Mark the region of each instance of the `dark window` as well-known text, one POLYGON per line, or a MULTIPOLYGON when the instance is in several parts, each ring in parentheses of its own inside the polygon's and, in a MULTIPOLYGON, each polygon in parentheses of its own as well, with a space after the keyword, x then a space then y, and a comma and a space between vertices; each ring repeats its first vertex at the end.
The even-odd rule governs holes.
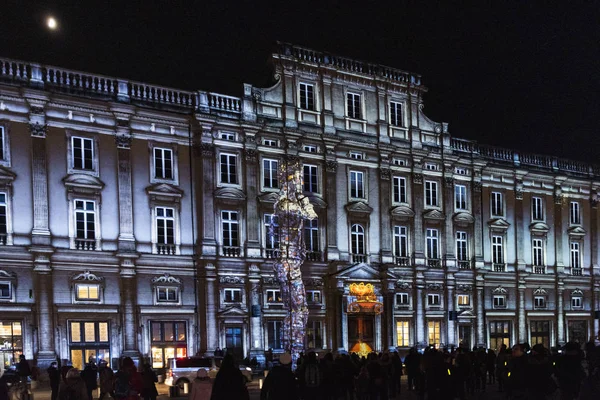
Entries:
POLYGON ((281 320, 268 321, 268 347, 272 349, 283 349, 282 336, 282 326, 283 324, 281 320))
POLYGON ((93 143, 92 139, 76 137, 72 137, 72 145, 73 167, 74 169, 89 170, 93 170, 93 143))
POLYGON ((300 83, 300 108, 307 110, 311 110, 311 111, 315 109, 314 104, 314 86, 309 84, 300 83))
POLYGON ((160 179, 166 179, 170 180, 173 179, 173 163, 172 150, 168 149, 160 148, 154 148, 154 156, 155 178, 160 179))

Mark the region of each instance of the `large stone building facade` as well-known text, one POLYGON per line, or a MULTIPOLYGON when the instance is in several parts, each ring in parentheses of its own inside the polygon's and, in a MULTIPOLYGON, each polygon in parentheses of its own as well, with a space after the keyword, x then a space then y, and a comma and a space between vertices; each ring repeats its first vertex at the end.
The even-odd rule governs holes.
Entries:
POLYGON ((359 342, 375 350, 431 344, 498 347, 524 341, 552 346, 572 340, 583 342, 597 338, 600 289, 598 244, 600 169, 583 163, 482 145, 450 136, 446 123, 433 122, 423 112, 424 87, 419 75, 281 43, 272 58, 276 83, 267 89, 245 85, 242 98, 201 91, 193 92, 0 58, 0 353, 6 366, 22 353, 43 363, 59 357, 79 366, 90 356, 114 360, 123 355, 150 358, 156 368, 164 367, 168 358, 210 352, 225 347, 239 356, 262 356, 267 348, 281 349, 281 323, 286 313, 272 269, 279 242, 273 208, 278 192, 277 169, 289 159, 301 160, 305 191, 319 218, 304 225, 307 259, 303 267, 310 312, 306 348, 350 350, 359 342), (371 284, 378 310, 352 306, 357 294, 350 290, 353 284, 371 284))

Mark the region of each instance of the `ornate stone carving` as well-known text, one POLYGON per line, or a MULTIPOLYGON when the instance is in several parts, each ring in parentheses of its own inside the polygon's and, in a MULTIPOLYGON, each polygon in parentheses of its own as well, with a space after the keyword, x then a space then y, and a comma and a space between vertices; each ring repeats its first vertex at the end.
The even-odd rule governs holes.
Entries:
POLYGON ((152 279, 152 284, 166 284, 177 285, 181 285, 182 283, 181 279, 170 275, 166 273, 163 275, 157 276, 153 278, 152 279))
POLYGON ((515 199, 518 200, 523 200, 523 183, 522 179, 516 179, 515 184, 515 199))
POLYGON ((413 183, 416 184, 423 184, 423 175, 419 173, 415 173, 414 175, 413 173, 413 183))
POLYGON ((492 293, 495 294, 506 294, 508 292, 507 289, 506 289, 500 285, 493 289, 492 293))
POLYGON ((215 152, 214 146, 212 144, 208 143, 201 143, 200 146, 202 156, 206 157, 210 157, 214 156, 215 152))
POLYGON ((244 279, 243 277, 233 276, 222 276, 219 278, 219 282, 221 283, 230 284, 242 284, 244 283, 244 279))
POLYGON ((72 281, 81 281, 98 282, 102 282, 104 281, 104 277, 100 277, 89 271, 89 270, 72 277, 72 281))
POLYGON ((406 281, 397 281, 396 284, 396 288, 403 290, 408 290, 412 288, 411 283, 406 281))
POLYGON ((305 282, 305 286, 310 287, 319 287, 323 286, 323 280, 319 278, 309 278, 304 281, 305 282))
POLYGON ((129 128, 129 121, 125 119, 117 119, 116 122, 117 127, 129 128))
POLYGON ((554 201, 555 205, 564 205, 565 203, 565 196, 561 193, 556 193, 554 196, 554 201))
POLYGON ((250 144, 256 144, 257 140, 256 136, 252 136, 248 135, 245 138, 245 143, 250 144))
POLYGON ((479 181, 473 181, 472 185, 473 187, 473 191, 477 193, 481 193, 482 189, 482 183, 479 181))
POLYGON ((266 285, 274 285, 279 286, 279 283, 275 277, 263 277, 263 284, 266 285))
POLYGON ((442 291, 444 288, 443 284, 439 283, 430 283, 426 285, 428 291, 442 291))
POLYGON ((515 191, 515 199, 518 200, 523 200, 523 192, 524 191, 517 189, 515 191))
POLYGON ((380 168, 380 175, 382 180, 390 180, 391 178, 391 170, 388 168, 380 168))
POLYGON ((16 274, 14 273, 9 272, 4 270, 0 270, 0 278, 11 279, 12 279, 16 278, 16 274))
MULTIPOLYGON (((300 159, 299 158, 297 155, 289 154, 285 154, 283 158, 284 158, 284 160, 290 164, 294 163, 298 163, 300 159)), ((288 147, 289 149, 289 146, 288 147)))
POLYGON ((37 122, 34 123, 29 125, 31 135, 35 137, 45 138, 47 133, 47 125, 45 124, 40 124, 37 122))
POLYGON ((44 115, 44 108, 41 106, 31 106, 30 109, 30 114, 35 115, 44 115))
POLYGON ((326 171, 329 172, 333 172, 335 173, 337 171, 338 163, 337 161, 333 161, 329 160, 325 162, 326 166, 326 171))
POLYGON ((245 149, 244 151, 245 159, 246 161, 251 162, 255 162, 257 159, 257 151, 253 149, 245 149))
POLYGON ((472 292, 473 288, 472 285, 466 284, 458 284, 456 288, 457 288, 458 291, 463 292, 472 292))
POLYGON ((450 186, 454 184, 454 178, 452 177, 445 177, 444 180, 446 184, 450 186))
POLYGON ((536 295, 547 295, 547 290, 543 288, 539 287, 533 291, 533 294, 536 295))
POLYGON ((583 292, 582 290, 577 288, 578 289, 574 289, 571 293, 571 296, 583 296, 583 292))
POLYGON ((262 91, 253 88, 252 91, 252 97, 253 97, 255 101, 261 101, 262 99, 262 91))
POLYGON ((126 134, 117 134, 119 135, 115 135, 115 143, 117 147, 117 148, 130 149, 132 140, 132 135, 126 134))
POLYGON ((598 202, 598 199, 597 194, 594 194, 590 199, 590 203, 592 208, 597 208, 599 200, 598 202))

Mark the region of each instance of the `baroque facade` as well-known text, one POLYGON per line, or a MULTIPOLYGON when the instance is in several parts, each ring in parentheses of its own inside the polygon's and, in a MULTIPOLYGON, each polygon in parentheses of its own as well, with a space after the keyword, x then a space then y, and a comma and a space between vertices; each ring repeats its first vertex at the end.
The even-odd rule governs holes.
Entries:
POLYGON ((309 307, 306 348, 352 350, 358 343, 376 350, 432 344, 498 347, 524 341, 552 346, 574 340, 582 343, 597 337, 600 284, 598 258, 600 168, 583 163, 483 145, 451 136, 446 123, 433 122, 423 112, 423 87, 420 75, 280 43, 272 58, 276 83, 267 89, 245 84, 242 98, 201 91, 188 91, 0 58, 0 353, 6 366, 22 353, 42 364, 59 357, 79 366, 91 356, 114 361, 123 355, 150 358, 157 369, 165 366, 166 358, 205 353, 225 347, 238 355, 262 357, 266 348, 281 349, 281 326, 285 311, 273 270, 279 241, 273 207, 279 190, 276 170, 289 159, 301 160, 305 191, 319 217, 304 224, 307 259, 302 268, 309 307), (368 286, 377 310, 357 307, 351 284, 368 286))

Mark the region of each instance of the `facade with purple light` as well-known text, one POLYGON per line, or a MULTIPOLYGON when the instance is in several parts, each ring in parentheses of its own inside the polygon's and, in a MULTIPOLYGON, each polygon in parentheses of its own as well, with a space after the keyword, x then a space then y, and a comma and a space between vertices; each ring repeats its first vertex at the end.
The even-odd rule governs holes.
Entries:
POLYGON ((420 75, 280 43, 272 58, 276 83, 268 89, 244 85, 243 97, 167 88, 133 81, 0 58, 0 352, 3 368, 23 353, 41 364, 60 357, 80 367, 90 356, 115 361, 122 355, 151 358, 154 368, 165 368, 167 358, 214 352, 217 347, 262 360, 267 349, 277 351, 283 347, 282 324, 287 313, 273 265, 280 253, 274 209, 281 187, 278 170, 286 158, 300 160, 304 191, 318 217, 304 223, 303 236, 307 254, 302 270, 308 308, 305 348, 318 350, 406 348, 431 344, 498 347, 524 341, 552 346, 574 340, 582 343, 598 337, 600 296, 598 192, 600 188, 600 167, 579 162, 484 145, 451 136, 445 123, 434 122, 423 114, 423 87, 420 75))

